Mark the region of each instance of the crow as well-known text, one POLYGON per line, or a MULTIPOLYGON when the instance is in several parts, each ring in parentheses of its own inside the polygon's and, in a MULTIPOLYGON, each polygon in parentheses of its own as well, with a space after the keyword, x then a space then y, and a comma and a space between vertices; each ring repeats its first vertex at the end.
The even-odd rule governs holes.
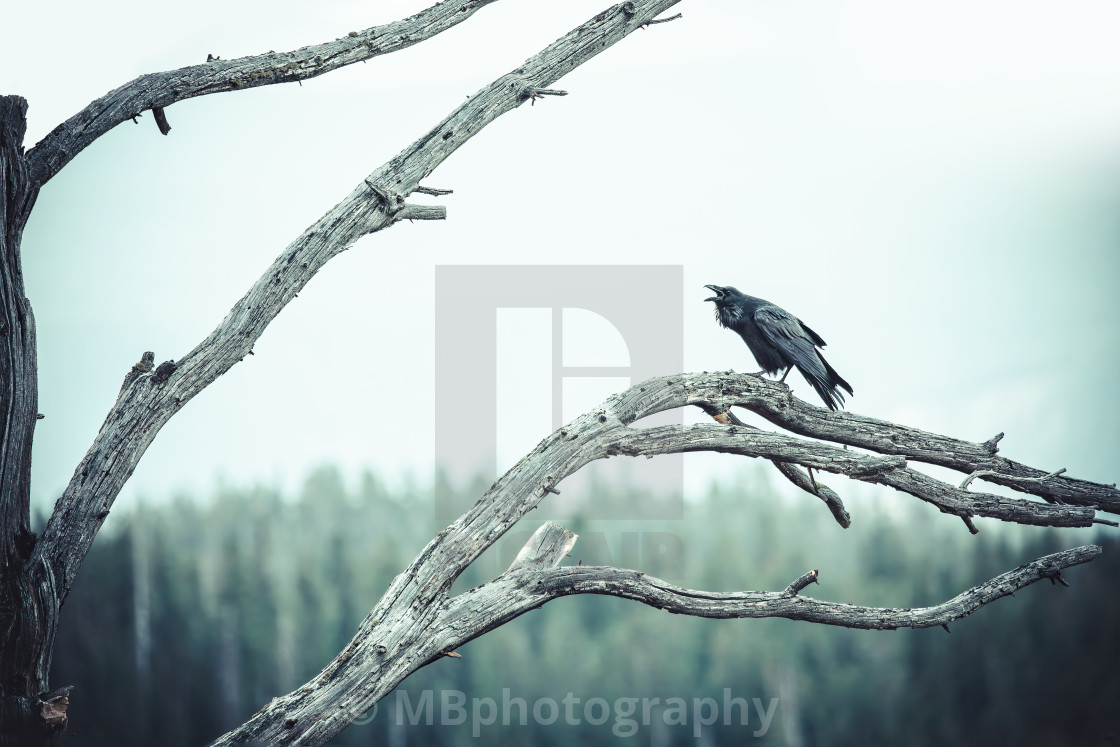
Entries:
POLYGON ((705 285, 717 295, 704 300, 715 302, 716 318, 721 326, 737 332, 745 342, 764 372, 773 375, 784 369, 783 382, 793 366, 797 368, 832 411, 843 406, 844 398, 840 388, 854 395, 852 387, 828 363, 817 348, 825 346, 825 342, 819 335, 800 320, 783 309, 765 300, 744 294, 731 286, 705 285))

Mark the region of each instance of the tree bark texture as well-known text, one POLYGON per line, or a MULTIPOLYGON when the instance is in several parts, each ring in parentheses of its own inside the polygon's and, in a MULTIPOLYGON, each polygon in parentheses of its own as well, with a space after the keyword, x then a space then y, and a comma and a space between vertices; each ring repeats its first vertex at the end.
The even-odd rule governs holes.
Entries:
MULTIPOLYGON (((245 724, 216 740, 215 745, 249 744, 258 741, 280 744, 322 744, 375 704, 415 670, 451 653, 455 648, 561 595, 588 593, 621 596, 682 614, 710 617, 782 617, 857 628, 886 629, 943 625, 1041 578, 1061 580, 1060 569, 1091 561, 1101 550, 1093 544, 1038 559, 934 607, 918 609, 871 608, 805 599, 796 594, 810 581, 799 579, 782 592, 715 593, 680 588, 633 570, 596 567, 556 568, 563 554, 542 548, 571 547, 562 528, 547 525, 527 544, 510 570, 491 582, 453 597, 448 593, 456 579, 476 559, 554 491, 558 483, 597 459, 698 451, 721 451, 818 469, 895 487, 963 518, 980 515, 1017 523, 1088 527, 1096 518, 1096 507, 1063 505, 974 493, 915 472, 894 443, 907 437, 911 448, 928 458, 931 443, 954 443, 964 452, 984 447, 880 421, 864 419, 867 435, 880 441, 884 454, 872 454, 732 424, 638 427, 636 422, 672 407, 701 406, 706 410, 738 406, 780 412, 792 409, 813 416, 815 434, 838 441, 850 416, 795 400, 786 386, 757 375, 728 372, 683 374, 651 379, 613 396, 544 439, 503 476, 466 513, 437 535, 397 578, 363 622, 347 647, 315 677, 298 689, 267 704, 245 724), (549 568, 526 566, 526 558, 547 558, 549 568)), ((1075 480, 1081 494, 1111 496, 1115 488, 1075 480)))
POLYGON ((2 168, 3 333, 5 346, 0 364, 3 391, 0 520, 4 578, 0 585, 0 683, 4 714, 0 734, 15 734, 21 744, 33 733, 48 736, 65 726, 66 691, 46 692, 57 615, 116 496, 159 431, 189 400, 250 353, 265 328, 327 262, 365 236, 406 219, 433 220, 446 218, 445 207, 408 204, 404 199, 413 192, 439 193, 420 184, 437 166, 495 118, 539 96, 564 94, 547 86, 650 21, 680 0, 633 0, 610 7, 468 99, 437 126, 361 182, 353 191, 287 247, 211 334, 184 357, 156 365, 150 351, 126 375, 116 401, 57 503, 39 539, 30 532, 29 514, 31 441, 38 409, 33 316, 24 293, 19 254, 21 236, 39 188, 87 146, 115 126, 151 110, 163 135, 171 132, 166 110, 174 103, 192 97, 305 79, 416 44, 456 25, 495 0, 444 0, 411 17, 288 53, 270 53, 227 61, 211 58, 204 63, 172 71, 144 75, 102 96, 55 129, 33 148, 24 153, 26 101, 17 96, 4 96, 0 105, 0 162, 2 168))
POLYGON ((34 315, 25 294, 20 255, 23 232, 38 193, 23 146, 26 123, 27 102, 19 96, 0 96, 0 341, 0 554, 0 718, 4 723, 0 738, 12 744, 28 741, 46 741, 65 724, 65 717, 46 705, 53 697, 46 693, 59 600, 54 583, 53 567, 35 562, 33 550, 37 539, 30 529, 30 474, 32 443, 37 416, 37 382, 34 315))

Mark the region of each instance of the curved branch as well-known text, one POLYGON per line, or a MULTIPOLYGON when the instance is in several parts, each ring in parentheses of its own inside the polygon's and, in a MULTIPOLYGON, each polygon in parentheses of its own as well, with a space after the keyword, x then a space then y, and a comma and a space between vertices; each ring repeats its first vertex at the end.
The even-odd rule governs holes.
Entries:
MULTIPOLYGON (((757 376, 730 374, 685 374, 652 379, 613 396, 543 440, 493 485, 472 508, 432 539, 393 584, 363 622, 348 647, 315 678, 296 691, 272 701, 243 726, 215 742, 223 745, 255 740, 313 744, 336 733, 389 692, 417 668, 441 658, 456 647, 559 595, 597 593, 631 598, 685 614, 716 617, 778 616, 866 628, 921 627, 946 623, 1041 577, 1058 578, 1061 568, 1087 561, 1101 551, 1093 545, 1044 558, 997 578, 937 607, 911 610, 865 608, 819 601, 796 595, 810 577, 805 575, 781 592, 710 593, 682 589, 631 571, 578 566, 549 570, 567 552, 574 537, 558 527, 542 527, 508 571, 493 582, 451 599, 448 590, 463 571, 568 477, 593 460, 620 454, 648 454, 698 450, 728 451, 841 472, 860 479, 880 478, 960 515, 977 514, 1030 523, 1080 524, 1092 520, 1093 510, 973 494, 928 478, 933 485, 917 482, 926 476, 905 469, 905 457, 870 455, 754 429, 708 425, 632 428, 636 420, 675 405, 715 404, 755 385, 757 376)), ((791 400, 786 389, 770 404, 779 409, 791 400)))
POLYGON ((851 524, 851 517, 838 494, 828 486, 821 483, 812 474, 811 469, 807 474, 795 465, 778 461, 772 462, 780 473, 788 479, 793 484, 812 495, 819 497, 830 511, 837 522, 842 528, 849 528, 851 524))
POLYGON ((1096 511, 1090 507, 1058 505, 967 491, 940 481, 907 467, 905 458, 897 455, 876 456, 752 428, 747 431, 734 426, 689 425, 685 426, 666 426, 626 431, 606 446, 607 455, 647 456, 702 451, 738 454, 842 474, 861 481, 886 485, 930 503, 946 513, 963 516, 976 515, 1029 525, 1076 527, 1092 526, 1096 511))
MULTIPOLYGON (((821 499, 826 505, 838 523, 843 528, 850 528, 851 518, 838 494, 826 485, 820 484, 809 469, 808 474, 795 465, 777 460, 771 460, 778 471, 792 483, 804 491, 821 499)), ((732 425, 745 429, 754 429, 754 427, 744 422, 730 409, 723 409, 705 402, 697 402, 696 405, 717 422, 724 425, 732 425)))
POLYGON ((625 411, 642 411, 641 417, 668 409, 705 402, 720 408, 743 407, 796 434, 861 448, 884 454, 902 455, 908 459, 950 468, 968 474, 983 470, 987 481, 1054 501, 1097 508, 1113 513, 1120 513, 1120 492, 1115 485, 1105 485, 1071 478, 1028 466, 996 455, 999 436, 983 443, 974 443, 844 411, 834 412, 794 398, 786 385, 756 375, 728 372, 665 377, 647 383, 664 382, 666 386, 658 389, 656 402, 631 396, 625 411))
MULTIPOLYGON (((162 110, 173 103, 198 96, 309 79, 349 65, 403 49, 430 38, 460 23, 494 0, 442 0, 434 5, 410 17, 348 34, 342 38, 284 53, 272 52, 229 60, 216 59, 175 70, 143 75, 95 100, 57 127, 27 153, 33 179, 40 186, 45 183, 91 143, 114 127, 150 109, 159 120, 162 110)), ((170 129, 163 118, 159 129, 166 135, 170 129)))
POLYGON ((446 158, 496 118, 526 102, 533 92, 546 87, 627 35, 680 0, 632 0, 633 14, 615 5, 552 44, 460 105, 438 126, 367 177, 352 192, 287 247, 206 339, 179 361, 168 361, 152 372, 128 378, 93 443, 59 499, 35 551, 37 558, 50 564, 64 599, 81 563, 117 495, 160 429, 192 398, 247 355, 269 324, 328 261, 347 249, 361 237, 389 226, 406 216, 435 217, 431 208, 410 208, 403 200, 446 158))
POLYGON ((913 608, 876 608, 824 601, 797 595, 803 587, 819 579, 815 570, 801 577, 781 592, 711 592, 686 589, 636 571, 602 566, 573 566, 545 569, 518 569, 454 598, 440 627, 450 632, 441 642, 452 649, 554 599, 575 594, 596 594, 630 599, 677 614, 711 618, 783 618, 850 628, 884 630, 945 626, 972 613, 983 606, 1042 579, 1063 580, 1060 570, 1089 562, 1103 551, 1098 545, 1086 545, 1041 557, 971 588, 936 606, 913 608))

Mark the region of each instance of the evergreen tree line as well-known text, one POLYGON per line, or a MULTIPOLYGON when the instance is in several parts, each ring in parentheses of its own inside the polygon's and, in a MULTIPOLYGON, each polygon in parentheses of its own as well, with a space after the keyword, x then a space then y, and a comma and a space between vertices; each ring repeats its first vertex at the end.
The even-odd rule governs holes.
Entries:
MULTIPOLYGON (((630 566, 692 588, 711 590, 778 590, 810 568, 819 568, 822 582, 802 594, 856 604, 909 607, 934 604, 1042 554, 1094 540, 1106 549, 1094 563, 1067 572, 1071 589, 1039 582, 943 630, 855 631, 786 620, 704 620, 675 615, 611 597, 581 596, 555 600, 414 674, 333 742, 340 745, 443 745, 477 743, 543 745, 636 743, 657 745, 1034 744, 1106 744, 1114 737, 1117 684, 1120 548, 1108 532, 1058 531, 980 523, 981 535, 971 536, 961 522, 898 494, 846 494, 854 525, 842 531, 817 499, 776 490, 765 471, 754 471, 684 504, 682 520, 594 520, 595 508, 612 502, 612 515, 644 516, 656 502, 680 502, 679 496, 593 485, 586 510, 563 524, 582 536, 568 563, 630 566)), ((247 719, 259 706, 312 678, 345 644, 394 577, 446 522, 435 522, 431 488, 387 489, 368 473, 350 490, 335 469, 312 473, 298 497, 266 489, 222 490, 204 501, 183 499, 140 507, 114 520, 98 538, 63 609, 51 683, 73 685, 69 745, 200 745, 247 719)), ((454 593, 484 582, 503 570, 541 520, 534 512, 458 580, 454 593)), ((461 487, 480 496, 486 484, 461 487)))

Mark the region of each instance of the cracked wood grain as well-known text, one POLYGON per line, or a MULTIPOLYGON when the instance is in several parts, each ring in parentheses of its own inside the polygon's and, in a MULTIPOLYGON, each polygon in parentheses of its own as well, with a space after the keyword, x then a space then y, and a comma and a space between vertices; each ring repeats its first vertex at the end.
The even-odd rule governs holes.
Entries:
POLYGON ((183 357, 135 379, 122 390, 95 439, 57 503, 35 551, 38 559, 52 568, 63 597, 68 593, 81 563, 114 500, 160 429, 192 398, 246 356, 269 324, 327 262, 350 247, 361 237, 399 222, 402 217, 428 218, 443 217, 438 209, 411 206, 403 200, 444 160, 496 118, 526 102, 534 91, 545 88, 680 0, 645 0, 633 3, 637 13, 629 15, 616 5, 565 35, 511 73, 494 81, 463 103, 431 131, 360 182, 354 190, 287 247, 206 339, 183 357))
MULTIPOLYGON (((391 691, 413 671, 446 655, 457 647, 558 596, 581 593, 607 594, 636 600, 679 613, 709 617, 784 617, 844 626, 883 629, 946 624, 1038 578, 1056 578, 1062 568, 1091 560, 1101 549, 1091 545, 1042 558, 935 607, 914 610, 867 608, 821 601, 797 595, 808 574, 780 592, 713 593, 678 588, 635 571, 595 567, 553 568, 575 539, 558 527, 541 527, 508 571, 493 582, 451 598, 449 588, 468 566, 552 492, 557 484, 593 460, 624 454, 638 456, 700 450, 724 451, 809 466, 872 481, 887 475, 907 475, 903 455, 876 455, 730 425, 636 427, 632 424, 653 413, 703 402, 711 406, 762 381, 750 374, 680 374, 652 379, 615 395, 551 434, 490 487, 475 505, 429 542, 371 611, 346 649, 313 680, 264 706, 247 724, 215 741, 218 746, 261 740, 286 744, 315 744, 331 736, 391 691)), ((914 477, 898 477, 894 486, 930 501, 951 513, 988 515, 1008 521, 1066 526, 1091 524, 1094 510, 1083 506, 1060 506, 975 494, 944 483, 932 488, 914 477)), ((764 390, 773 407, 788 407, 788 391, 764 390)))
POLYGON ((54 580, 49 569, 31 559, 37 538, 30 528, 30 488, 33 435, 38 417, 36 331, 34 312, 25 294, 21 257, 23 232, 38 194, 23 152, 27 104, 20 96, 0 96, 0 643, 0 722, 27 723, 36 705, 33 697, 46 691, 59 604, 53 593, 54 580))
POLYGON ((912 608, 877 608, 825 601, 803 596, 797 593, 810 583, 820 583, 816 570, 805 574, 781 591, 710 592, 683 588, 637 571, 604 566, 569 566, 558 568, 512 569, 495 580, 455 597, 447 608, 441 630, 451 631, 443 638, 456 647, 556 598, 578 594, 594 594, 625 598, 677 614, 710 618, 783 618, 857 629, 886 630, 943 626, 967 616, 983 606, 1043 579, 1058 580, 1063 569, 1090 562, 1103 551, 1098 545, 1086 545, 1038 558, 971 588, 936 606, 912 608))
POLYGON ((206 62, 169 71, 145 74, 105 94, 59 125, 27 153, 32 178, 38 186, 44 184, 92 142, 121 123, 132 120, 146 110, 151 109, 164 136, 170 131, 164 112, 165 108, 176 102, 199 96, 309 79, 349 65, 406 48, 430 38, 460 23, 496 0, 444 0, 410 17, 360 31, 353 31, 338 39, 282 53, 271 52, 229 60, 210 59, 206 62))
POLYGON ((665 391, 661 407, 679 407, 691 398, 725 408, 736 406, 751 410, 773 423, 793 433, 886 454, 902 455, 908 459, 949 468, 967 474, 985 470, 984 480, 1049 500, 1094 508, 1120 514, 1120 492, 1115 485, 1107 485, 1071 478, 1064 475, 1052 476, 1052 471, 1031 467, 997 455, 998 437, 982 443, 966 441, 848 412, 832 412, 793 397, 786 385, 753 375, 745 375, 731 385, 712 374, 701 374, 689 379, 691 390, 665 391))
MULTIPOLYGON (((777 470, 793 484, 802 490, 821 499, 841 527, 849 528, 851 524, 851 517, 838 494, 828 486, 819 482, 810 470, 803 470, 796 465, 776 460, 771 460, 777 470)), ((754 429, 754 427, 742 421, 733 411, 704 402, 693 403, 719 423, 725 425, 734 425, 743 429, 754 429)))

